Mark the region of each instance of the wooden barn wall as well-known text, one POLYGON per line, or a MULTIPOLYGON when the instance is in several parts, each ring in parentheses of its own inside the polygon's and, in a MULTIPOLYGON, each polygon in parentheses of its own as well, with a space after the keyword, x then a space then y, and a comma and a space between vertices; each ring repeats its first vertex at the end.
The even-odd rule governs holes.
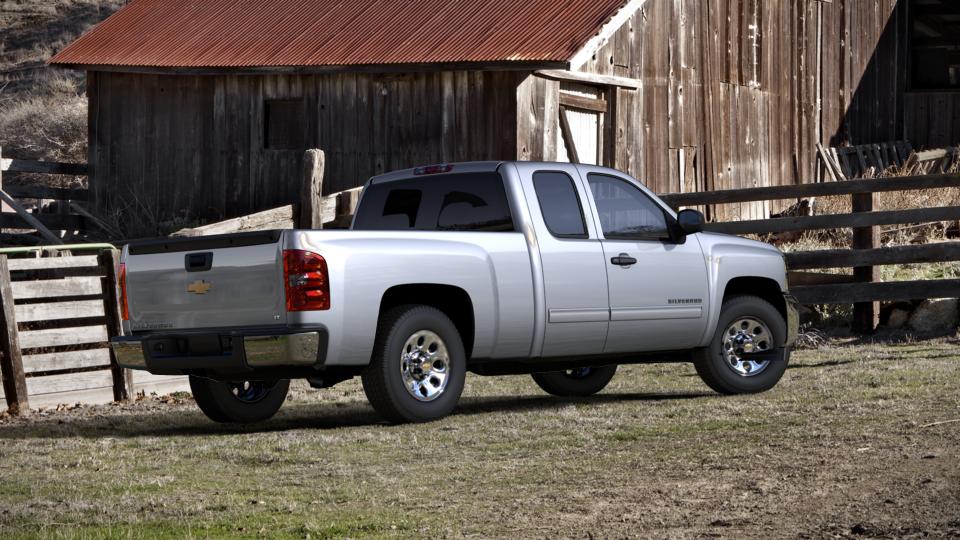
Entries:
MULTIPOLYGON (((957 124, 936 113, 954 98, 949 94, 903 95, 905 11, 897 0, 650 0, 581 70, 586 72, 640 79, 641 90, 617 89, 611 113, 617 116, 615 160, 611 164, 641 179, 657 192, 727 189, 819 181, 815 144, 839 145, 846 140, 856 144, 908 138, 918 146, 958 142, 957 124)), ((554 121, 541 122, 539 118, 556 118, 557 83, 532 76, 520 86, 531 90, 520 93, 521 128, 518 155, 549 158, 555 136, 543 136, 542 148, 535 142, 542 133, 557 129, 554 121), (526 125, 536 134, 524 137, 526 125)), ((783 204, 750 203, 717 208, 715 217, 723 219, 754 218, 782 209, 783 204)), ((960 119, 960 103, 950 109, 960 119)))
POLYGON ((382 75, 366 74, 227 76, 130 74, 100 72, 88 74, 91 182, 96 209, 104 215, 119 214, 130 235, 163 233, 201 220, 214 221, 296 202, 300 188, 303 150, 265 149, 264 100, 303 98, 306 117, 303 125, 305 146, 323 148, 327 154, 324 193, 360 186, 371 176, 387 171, 436 162, 515 158, 516 88, 520 77, 515 73, 451 72, 382 75))

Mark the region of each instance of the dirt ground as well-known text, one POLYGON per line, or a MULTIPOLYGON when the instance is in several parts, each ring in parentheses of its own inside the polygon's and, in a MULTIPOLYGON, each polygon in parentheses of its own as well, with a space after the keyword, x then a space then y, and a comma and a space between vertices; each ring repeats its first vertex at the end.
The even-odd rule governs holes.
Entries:
POLYGON ((528 377, 470 378, 458 414, 433 424, 391 426, 378 422, 355 380, 324 392, 298 386, 279 415, 267 423, 239 428, 211 424, 187 397, 148 398, 132 404, 76 408, 0 420, 0 537, 249 537, 332 538, 349 537, 620 538, 625 537, 826 538, 960 538, 960 421, 960 387, 960 341, 946 340, 882 344, 834 343, 818 350, 798 351, 781 385, 764 395, 724 398, 710 393, 688 365, 624 366, 604 393, 588 400, 560 400, 543 395, 528 377))

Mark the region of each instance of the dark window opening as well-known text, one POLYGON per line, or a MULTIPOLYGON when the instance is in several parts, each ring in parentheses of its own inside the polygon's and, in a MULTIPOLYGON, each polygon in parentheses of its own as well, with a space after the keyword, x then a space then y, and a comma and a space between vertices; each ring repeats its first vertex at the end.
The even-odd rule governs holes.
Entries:
POLYGON ((305 150, 305 107, 302 99, 285 99, 283 100, 268 100, 264 102, 264 143, 266 149, 289 150, 305 150))
POLYGON ((910 82, 912 90, 947 90, 960 89, 960 3, 953 0, 910 0, 909 7, 910 82))
POLYGON ((460 173, 436 175, 374 184, 368 187, 364 194, 354 225, 355 230, 425 230, 502 232, 515 230, 502 179, 497 172, 484 173, 460 173))
POLYGON ((545 224, 552 235, 562 238, 587 238, 582 209, 578 195, 572 179, 566 173, 545 171, 534 173, 533 180, 535 189, 545 224))

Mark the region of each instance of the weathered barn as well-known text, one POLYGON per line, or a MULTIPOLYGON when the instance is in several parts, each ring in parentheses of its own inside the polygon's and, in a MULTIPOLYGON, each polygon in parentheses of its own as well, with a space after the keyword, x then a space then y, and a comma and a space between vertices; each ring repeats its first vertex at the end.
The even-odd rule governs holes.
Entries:
MULTIPOLYGON (((229 217, 296 201, 304 148, 322 148, 327 154, 325 193, 358 186, 370 175, 419 164, 476 159, 574 160, 607 164, 630 172, 661 193, 816 181, 815 144, 847 141, 858 144, 907 138, 916 148, 960 141, 960 4, 945 0, 565 0, 518 2, 510 0, 359 0, 348 2, 313 0, 135 0, 55 56, 51 63, 88 71, 90 181, 98 213, 120 212, 130 226, 161 230, 171 221, 229 217)), ((743 216, 765 212, 763 205, 743 206, 743 216)))

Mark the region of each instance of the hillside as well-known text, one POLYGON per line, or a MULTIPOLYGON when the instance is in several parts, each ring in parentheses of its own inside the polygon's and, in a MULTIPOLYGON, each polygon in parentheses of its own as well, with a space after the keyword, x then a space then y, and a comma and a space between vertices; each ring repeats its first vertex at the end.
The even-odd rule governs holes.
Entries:
POLYGON ((126 2, 115 0, 60 0, 54 1, 20 0, 0 2, 0 145, 4 155, 22 158, 73 161, 86 161, 86 105, 83 73, 46 67, 46 62, 52 55, 126 2))

